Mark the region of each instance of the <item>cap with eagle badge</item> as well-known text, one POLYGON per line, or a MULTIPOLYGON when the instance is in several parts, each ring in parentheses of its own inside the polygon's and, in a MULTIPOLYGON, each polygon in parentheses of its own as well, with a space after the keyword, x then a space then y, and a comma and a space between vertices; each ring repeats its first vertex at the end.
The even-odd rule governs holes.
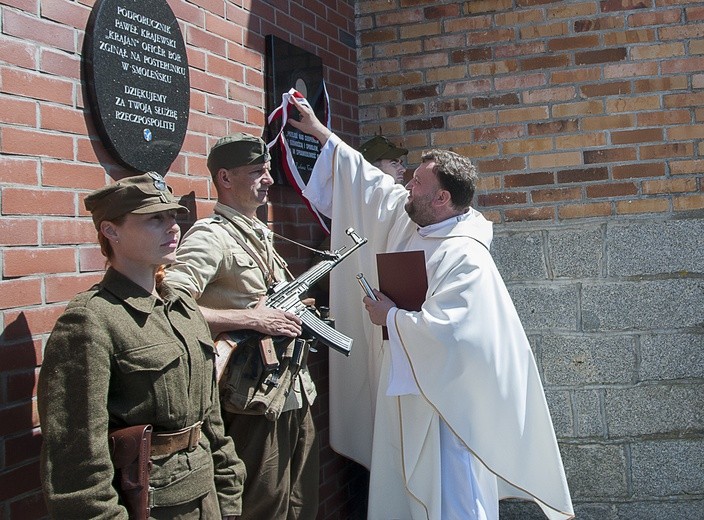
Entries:
POLYGON ((84 204, 87 210, 91 212, 95 228, 99 229, 100 222, 107 220, 112 220, 128 213, 144 214, 155 213, 168 210, 175 210, 179 212, 189 212, 187 208, 179 204, 173 196, 163 177, 158 172, 148 172, 143 174, 122 179, 111 185, 99 189, 89 194, 84 200, 84 204))

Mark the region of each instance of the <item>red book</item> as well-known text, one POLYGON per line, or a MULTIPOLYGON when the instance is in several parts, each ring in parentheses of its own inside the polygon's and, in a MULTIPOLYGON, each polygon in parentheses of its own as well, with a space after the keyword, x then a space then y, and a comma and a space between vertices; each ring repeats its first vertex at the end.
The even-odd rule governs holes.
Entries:
MULTIPOLYGON (((379 285, 379 290, 395 302, 397 308, 412 311, 419 311, 426 298, 427 288, 428 286, 424 251, 403 251, 402 252, 382 253, 377 254, 377 266, 379 285)), ((387 327, 383 326, 383 339, 388 339, 387 327)))

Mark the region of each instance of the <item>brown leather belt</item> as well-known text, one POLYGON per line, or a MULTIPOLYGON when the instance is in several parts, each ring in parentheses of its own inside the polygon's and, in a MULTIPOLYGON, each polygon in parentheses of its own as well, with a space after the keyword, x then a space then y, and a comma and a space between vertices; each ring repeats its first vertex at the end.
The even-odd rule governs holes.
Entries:
POLYGON ((201 436, 201 432, 202 420, 191 426, 174 432, 153 432, 151 442, 151 456, 157 456, 170 455, 183 450, 193 451, 197 446, 201 436))

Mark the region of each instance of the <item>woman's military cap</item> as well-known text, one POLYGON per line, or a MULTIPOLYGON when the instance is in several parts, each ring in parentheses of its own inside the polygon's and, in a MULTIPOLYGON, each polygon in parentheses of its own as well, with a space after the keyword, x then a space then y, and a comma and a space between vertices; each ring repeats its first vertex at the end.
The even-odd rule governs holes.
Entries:
POLYGON ((87 210, 91 212, 95 228, 99 229, 100 222, 104 220, 112 220, 128 213, 145 214, 171 210, 182 212, 188 212, 187 208, 177 203, 163 177, 158 172, 148 172, 143 174, 122 179, 113 184, 94 191, 85 198, 84 203, 87 210))

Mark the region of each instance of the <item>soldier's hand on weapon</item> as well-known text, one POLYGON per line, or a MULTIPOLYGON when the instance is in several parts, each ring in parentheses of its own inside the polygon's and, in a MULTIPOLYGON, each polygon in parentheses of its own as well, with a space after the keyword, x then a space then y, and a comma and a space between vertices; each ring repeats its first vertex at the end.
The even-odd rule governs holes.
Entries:
POLYGON ((299 112, 300 116, 300 120, 290 119, 287 122, 299 130, 316 138, 323 146, 332 132, 318 119, 309 103, 307 101, 302 101, 291 95, 291 101, 299 112))
POLYGON ((301 319, 291 312, 270 308, 265 305, 266 297, 262 297, 252 310, 256 311, 252 316, 254 322, 251 328, 263 334, 271 336, 281 336, 294 337, 299 336, 302 332, 301 319))
POLYGON ((390 309, 397 306, 396 304, 384 294, 374 288, 373 293, 379 300, 375 300, 368 296, 365 296, 362 301, 363 302, 373 324, 382 326, 386 324, 387 315, 390 309))

